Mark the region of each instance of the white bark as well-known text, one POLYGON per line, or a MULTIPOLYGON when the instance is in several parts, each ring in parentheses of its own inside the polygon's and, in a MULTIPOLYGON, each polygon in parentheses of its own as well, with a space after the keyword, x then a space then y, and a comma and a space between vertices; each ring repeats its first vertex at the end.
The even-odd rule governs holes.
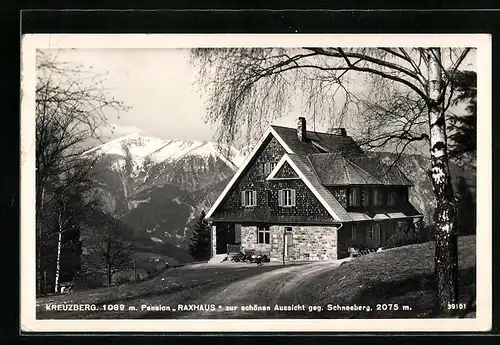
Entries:
POLYGON ((62 229, 59 229, 58 238, 57 250, 56 265, 55 284, 54 292, 57 293, 59 292, 59 283, 61 254, 62 236, 62 229))
POLYGON ((445 124, 442 78, 442 73, 440 48, 428 48, 428 55, 429 65, 428 86, 429 102, 428 106, 429 112, 430 140, 431 170, 431 178, 436 201, 435 219, 436 225, 435 244, 436 242, 435 264, 438 298, 440 310, 446 313, 448 303, 456 303, 458 296, 458 263, 456 230, 454 225, 455 219, 453 189, 451 182, 447 151, 446 122, 445 124))
POLYGON ((212 225, 211 228, 212 232, 211 230, 211 253, 212 253, 211 257, 215 257, 216 253, 216 229, 217 229, 216 225, 212 225))

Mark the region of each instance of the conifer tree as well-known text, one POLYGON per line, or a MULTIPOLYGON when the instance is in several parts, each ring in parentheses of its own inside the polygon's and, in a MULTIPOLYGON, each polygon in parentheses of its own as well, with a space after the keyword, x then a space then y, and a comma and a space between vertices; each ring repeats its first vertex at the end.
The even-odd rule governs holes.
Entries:
POLYGON ((206 212, 202 211, 195 225, 189 248, 192 257, 197 260, 208 260, 210 256, 210 233, 208 224, 205 218, 206 212))

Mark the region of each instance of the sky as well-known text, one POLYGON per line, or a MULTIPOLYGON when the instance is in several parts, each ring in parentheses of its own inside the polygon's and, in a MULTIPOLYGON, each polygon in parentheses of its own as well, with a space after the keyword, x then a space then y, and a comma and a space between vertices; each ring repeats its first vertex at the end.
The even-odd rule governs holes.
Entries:
MULTIPOLYGON (((59 60, 84 65, 99 73, 106 73, 104 85, 117 99, 122 101, 131 108, 126 112, 118 113, 114 111, 105 112, 109 123, 114 129, 114 133, 110 136, 115 137, 137 132, 164 139, 179 139, 207 141, 213 140, 215 129, 211 124, 204 122, 206 97, 196 82, 196 68, 189 63, 189 51, 185 49, 114 49, 84 49, 58 50, 56 53, 59 60)), ((295 126, 299 111, 293 110, 275 123, 282 125, 295 126)), ((470 69, 476 64, 469 58, 464 64, 470 69)))

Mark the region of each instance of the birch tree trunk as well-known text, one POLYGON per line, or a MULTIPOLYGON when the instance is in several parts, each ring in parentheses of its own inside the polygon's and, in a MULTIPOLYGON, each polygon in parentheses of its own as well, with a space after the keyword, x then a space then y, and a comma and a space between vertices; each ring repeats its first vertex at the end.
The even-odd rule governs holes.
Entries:
POLYGON ((59 286, 60 266, 61 253, 62 235, 62 230, 63 229, 59 228, 58 239, 57 249, 56 266, 55 283, 54 292, 57 293, 59 292, 59 286))
POLYGON ((442 312, 448 311, 448 303, 456 303, 458 298, 458 270, 457 237, 455 222, 455 212, 453 190, 448 162, 447 143, 445 120, 443 107, 444 99, 442 81, 441 53, 439 48, 429 48, 427 52, 429 61, 428 69, 429 75, 428 93, 430 98, 428 107, 429 113, 431 166, 431 179, 437 203, 435 213, 436 230, 435 239, 435 266, 439 307, 442 312))
POLYGON ((63 216, 66 209, 66 200, 64 200, 64 207, 59 211, 58 220, 58 239, 57 243, 56 264, 56 268, 54 286, 54 292, 57 293, 59 292, 59 282, 60 272, 61 256, 62 238, 62 234, 64 230, 64 223, 63 216))

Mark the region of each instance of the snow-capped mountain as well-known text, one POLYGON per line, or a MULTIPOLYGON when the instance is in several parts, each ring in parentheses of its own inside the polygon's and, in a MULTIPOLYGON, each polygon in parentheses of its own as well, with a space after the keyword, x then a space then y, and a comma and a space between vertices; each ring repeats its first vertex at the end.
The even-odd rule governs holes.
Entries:
POLYGON ((188 156, 198 156, 208 158, 217 158, 222 160, 229 166, 234 168, 238 167, 245 158, 236 148, 221 144, 219 145, 212 142, 203 141, 175 140, 167 140, 146 136, 139 133, 134 133, 115 139, 86 151, 86 153, 96 152, 101 154, 114 155, 124 157, 130 156, 133 160, 135 169, 139 169, 145 163, 157 163, 176 160, 188 156))
POLYGON ((167 243, 185 247, 191 234, 191 224, 197 217, 203 208, 208 207, 210 202, 203 191, 211 195, 218 195, 219 189, 235 172, 246 158, 238 149, 225 145, 220 145, 210 142, 179 140, 165 140, 144 135, 140 133, 134 133, 112 140, 89 150, 84 154, 97 156, 96 172, 101 185, 100 192, 108 211, 120 218, 134 230, 136 236, 143 241, 145 237, 156 244, 167 243), (218 192, 209 192, 214 187, 218 192))
MULTIPOLYGON (((220 145, 210 142, 179 140, 165 140, 134 133, 113 140, 88 150, 85 154, 96 154, 100 157, 98 167, 104 173, 110 176, 110 171, 114 172, 120 176, 121 182, 119 188, 123 189, 124 197, 129 200, 133 195, 150 188, 168 183, 176 185, 185 190, 190 192, 202 189, 225 179, 233 174, 241 164, 245 157, 236 148, 225 145, 220 145)), ((128 209, 134 208, 134 203, 127 205, 128 209)), ((108 179, 107 183, 116 184, 108 179)))

